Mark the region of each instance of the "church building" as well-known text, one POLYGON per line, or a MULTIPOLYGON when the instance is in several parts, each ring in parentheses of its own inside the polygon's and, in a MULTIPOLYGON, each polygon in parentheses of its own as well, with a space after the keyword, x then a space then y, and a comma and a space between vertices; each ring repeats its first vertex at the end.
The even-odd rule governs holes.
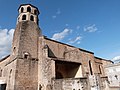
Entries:
POLYGON ((39 26, 39 17, 38 19, 39 12, 38 8, 30 4, 22 4, 18 9, 19 15, 18 15, 16 28, 14 34, 11 51, 11 54, 0 60, 0 90, 108 90, 106 85, 107 79, 105 72, 105 68, 103 68, 107 65, 112 64, 112 61, 103 59, 95 56, 93 52, 89 51, 76 47, 60 42, 50 39, 43 35, 39 26))

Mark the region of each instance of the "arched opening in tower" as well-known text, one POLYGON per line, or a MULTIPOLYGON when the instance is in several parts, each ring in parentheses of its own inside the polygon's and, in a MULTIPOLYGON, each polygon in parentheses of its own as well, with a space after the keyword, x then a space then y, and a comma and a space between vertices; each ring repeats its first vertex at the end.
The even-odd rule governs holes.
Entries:
POLYGON ((22 6, 21 10, 21 14, 24 10, 24 9, 22 6))
POLYGON ((23 15, 22 18, 22 20, 26 20, 26 15, 23 15))
POLYGON ((34 18, 31 14, 30 19, 32 21, 34 21, 34 18))
POLYGON ((31 8, 29 7, 27 7, 27 12, 31 12, 31 8))

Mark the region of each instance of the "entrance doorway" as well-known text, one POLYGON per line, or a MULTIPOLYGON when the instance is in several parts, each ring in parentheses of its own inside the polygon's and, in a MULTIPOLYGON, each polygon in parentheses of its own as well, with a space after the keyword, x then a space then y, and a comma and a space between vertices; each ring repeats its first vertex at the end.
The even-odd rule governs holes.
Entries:
POLYGON ((6 90, 6 84, 0 84, 0 90, 6 90))

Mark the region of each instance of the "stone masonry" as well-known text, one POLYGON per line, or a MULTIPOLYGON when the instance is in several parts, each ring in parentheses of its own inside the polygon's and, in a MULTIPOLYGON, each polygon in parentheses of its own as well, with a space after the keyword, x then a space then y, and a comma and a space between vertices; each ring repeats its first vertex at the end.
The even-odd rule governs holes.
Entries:
POLYGON ((113 63, 109 60, 107 60, 97 57, 95 57, 93 52, 89 51, 79 48, 47 38, 46 36, 42 35, 41 30, 39 27, 38 22, 39 21, 38 17, 39 13, 38 8, 30 4, 21 4, 18 10, 19 11, 19 15, 17 19, 17 25, 14 34, 12 46, 11 50, 11 54, 0 60, 0 90, 108 90, 108 79, 106 76, 104 66, 108 65, 113 63))

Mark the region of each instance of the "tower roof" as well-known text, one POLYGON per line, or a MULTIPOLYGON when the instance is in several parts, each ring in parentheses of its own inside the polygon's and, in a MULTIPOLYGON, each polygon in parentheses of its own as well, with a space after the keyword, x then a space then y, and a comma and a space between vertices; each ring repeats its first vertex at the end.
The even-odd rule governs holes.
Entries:
POLYGON ((39 9, 35 6, 31 4, 21 4, 18 9, 19 12, 20 7, 24 6, 29 5, 32 7, 36 8, 38 12, 38 14, 40 14, 39 9))

